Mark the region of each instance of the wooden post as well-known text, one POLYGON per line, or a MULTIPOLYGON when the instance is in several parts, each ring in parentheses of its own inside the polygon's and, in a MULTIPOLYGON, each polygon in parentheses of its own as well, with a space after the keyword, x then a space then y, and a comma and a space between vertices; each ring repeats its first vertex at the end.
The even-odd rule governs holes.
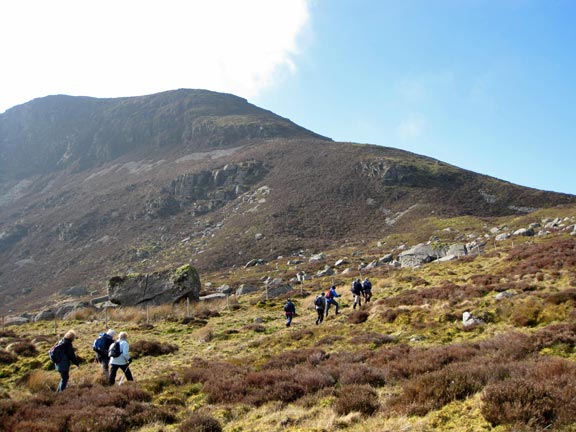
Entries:
POLYGON ((2 330, 4 333, 5 329, 5 323, 4 316, 2 316, 2 330))
POLYGON ((188 296, 186 299, 186 318, 189 318, 190 316, 190 301, 188 296))
POLYGON ((106 307, 104 308, 105 314, 105 327, 107 330, 108 326, 108 308, 106 307))
POLYGON ((146 324, 149 324, 149 305, 147 302, 146 307, 146 324))

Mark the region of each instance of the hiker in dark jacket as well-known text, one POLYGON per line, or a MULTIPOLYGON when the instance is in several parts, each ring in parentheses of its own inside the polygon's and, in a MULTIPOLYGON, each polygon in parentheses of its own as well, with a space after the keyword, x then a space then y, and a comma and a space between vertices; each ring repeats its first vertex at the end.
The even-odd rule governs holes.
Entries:
POLYGON ((325 315, 328 316, 329 310, 331 304, 334 304, 336 308, 335 314, 339 314, 339 305, 336 301, 335 298, 340 297, 340 296, 336 291, 336 287, 333 285, 328 291, 325 296, 326 300, 326 310, 325 315))
POLYGON ((372 296, 372 285, 368 277, 366 277, 362 284, 362 293, 364 297, 366 302, 370 302, 370 300, 372 296))
POLYGON ((109 380, 109 366, 110 358, 108 354, 109 348, 114 341, 115 332, 111 328, 105 333, 100 333, 97 339, 94 341, 93 348, 95 352, 95 357, 101 368, 106 382, 109 380))
POLYGON ((76 357, 74 348, 72 343, 77 337, 74 330, 69 330, 64 336, 62 340, 60 349, 62 354, 59 362, 55 364, 55 369, 59 372, 61 378, 57 390, 59 393, 66 389, 69 378, 69 372, 71 363, 79 367, 79 359, 76 357))
POLYGON ((361 308, 362 303, 361 299, 363 294, 362 284, 359 278, 353 281, 351 291, 353 295, 354 299, 353 305, 353 309, 355 309, 357 305, 361 308))
POLYGON ((286 327, 290 327, 292 320, 293 317, 296 313, 295 305, 292 302, 290 298, 289 298, 284 306, 284 308, 286 319, 286 327))
POLYGON ((314 306, 317 313, 316 325, 317 325, 323 322, 326 305, 326 301, 325 294, 323 291, 321 294, 317 296, 314 302, 314 306))

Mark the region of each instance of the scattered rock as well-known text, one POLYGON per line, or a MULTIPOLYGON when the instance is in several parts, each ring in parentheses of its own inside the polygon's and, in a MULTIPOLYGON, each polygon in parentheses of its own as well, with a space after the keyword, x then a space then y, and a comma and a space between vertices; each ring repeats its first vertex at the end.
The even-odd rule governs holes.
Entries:
POLYGON ((19 316, 15 317, 9 317, 5 318, 4 323, 5 326, 16 325, 21 325, 25 324, 29 322, 29 319, 25 317, 19 316))
POLYGON ((497 235, 495 238, 496 241, 503 241, 509 239, 511 236, 511 234, 507 232, 506 233, 502 233, 497 235))
POLYGON ((379 262, 383 264, 389 263, 393 261, 393 255, 391 254, 387 254, 380 258, 379 257, 379 262))
POLYGON ((325 255, 323 253, 319 253, 319 254, 314 255, 309 258, 309 263, 317 262, 322 261, 325 259, 325 255))
POLYGON ((219 293, 226 294, 231 294, 233 290, 229 285, 225 284, 223 285, 222 285, 216 289, 219 293))
POLYGON ((486 323, 482 320, 482 319, 474 317, 469 311, 465 311, 463 314, 462 319, 462 324, 466 327, 473 325, 484 324, 486 323))
POLYGON ((75 297, 80 297, 85 296, 89 294, 88 289, 86 286, 75 286, 73 287, 67 288, 60 291, 61 294, 66 296, 75 297))
POLYGON ((214 293, 208 295, 199 297, 199 300, 202 301, 211 301, 225 299, 227 298, 227 295, 223 293, 214 293))
POLYGON ((513 235, 518 236, 533 236, 535 231, 530 228, 522 228, 513 232, 513 235))
POLYGON ((34 322, 46 320, 52 320, 54 319, 56 315, 53 309, 47 309, 40 312, 33 318, 34 322))
POLYGON ((258 291, 258 288, 252 285, 246 284, 241 284, 238 289, 237 289, 235 294, 236 296, 240 296, 248 293, 258 291))

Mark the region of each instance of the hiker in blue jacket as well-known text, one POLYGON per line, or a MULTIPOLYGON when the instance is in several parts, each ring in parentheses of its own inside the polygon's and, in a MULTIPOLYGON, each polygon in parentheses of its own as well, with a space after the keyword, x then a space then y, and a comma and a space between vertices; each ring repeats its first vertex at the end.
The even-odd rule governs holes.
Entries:
POLYGON ((98 362, 103 372, 104 378, 107 382, 109 379, 109 366, 110 358, 108 353, 110 346, 114 341, 115 332, 111 328, 105 333, 100 333, 98 337, 93 344, 93 349, 95 352, 96 361, 98 362))
POLYGON ((79 359, 76 357, 74 348, 72 344, 77 337, 74 330, 68 330, 63 339, 59 342, 60 348, 59 346, 60 354, 58 360, 55 364, 55 368, 60 374, 61 379, 60 380, 57 388, 57 392, 61 392, 66 389, 69 378, 70 365, 74 364, 79 368, 79 359))
POLYGON ((336 287, 333 285, 327 292, 325 296, 326 300, 326 317, 328 316, 329 310, 331 304, 334 304, 336 308, 335 313, 336 314, 340 313, 339 312, 339 305, 336 301, 335 298, 340 297, 340 296, 336 291, 336 287))
POLYGON ((295 305, 292 302, 290 298, 289 298, 284 306, 284 308, 286 319, 286 327, 290 327, 292 320, 293 317, 296 313, 295 305))

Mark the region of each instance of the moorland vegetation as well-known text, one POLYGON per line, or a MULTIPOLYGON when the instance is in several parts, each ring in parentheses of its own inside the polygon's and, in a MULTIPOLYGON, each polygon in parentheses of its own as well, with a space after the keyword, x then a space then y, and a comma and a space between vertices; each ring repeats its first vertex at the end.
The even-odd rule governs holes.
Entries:
MULTIPOLYGON (((324 252, 327 261, 346 257, 351 271, 305 281, 283 297, 266 299, 262 291, 211 302, 198 302, 188 309, 183 305, 160 306, 147 309, 121 308, 107 311, 80 311, 62 322, 41 321, 4 329, 0 338, 0 423, 5 431, 292 431, 419 431, 442 430, 465 431, 567 431, 576 429, 576 238, 566 229, 539 236, 515 237, 499 242, 487 242, 482 252, 446 262, 433 262, 417 268, 398 268, 382 264, 363 274, 373 280, 373 300, 354 311, 349 286, 362 264, 386 252, 392 240, 382 243, 359 243, 324 252), (92 341, 107 326, 128 332, 134 361, 131 366, 136 382, 110 387, 103 385, 98 365, 93 362, 92 341), (61 394, 54 393, 59 378, 45 352, 68 328, 74 328, 80 337, 74 343, 84 364, 72 370, 69 388, 61 394), (341 294, 341 315, 330 314, 322 325, 314 325, 313 298, 334 283, 341 294), (290 329, 284 326, 282 306, 288 295, 296 302, 297 314, 290 329), (479 319, 474 325, 464 325, 461 317, 466 310, 479 319)), ((224 284, 233 286, 270 277, 291 279, 297 270, 285 256, 258 266, 240 267, 202 275, 205 289, 224 284)), ((546 209, 547 214, 574 224, 574 208, 546 209)), ((524 225, 543 213, 516 219, 491 220, 491 224, 524 225)), ((325 264, 304 262, 299 269, 311 273, 325 264)))

